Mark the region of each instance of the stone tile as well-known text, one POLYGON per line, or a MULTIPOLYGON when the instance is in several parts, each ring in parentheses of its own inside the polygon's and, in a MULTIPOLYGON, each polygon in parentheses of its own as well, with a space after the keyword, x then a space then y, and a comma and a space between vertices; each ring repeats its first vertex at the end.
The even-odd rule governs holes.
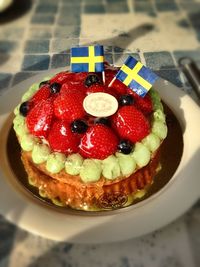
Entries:
POLYGON ((33 24, 54 24, 55 17, 54 14, 45 15, 43 14, 34 14, 31 20, 32 25, 33 24))
POLYGON ((176 69, 169 69, 167 70, 156 70, 155 73, 162 78, 167 80, 179 87, 182 87, 183 85, 180 75, 180 72, 176 69))
POLYGON ((105 8, 103 5, 99 4, 97 5, 85 5, 84 8, 84 13, 89 14, 97 14, 106 13, 105 8))
POLYGON ((8 54, 4 53, 0 53, 0 66, 3 72, 10 73, 15 73, 15 72, 20 70, 22 60, 23 56, 21 53, 8 54))
POLYGON ((200 62, 200 49, 198 50, 175 50, 173 53, 175 58, 177 62, 178 65, 178 60, 183 57, 189 57, 195 61, 196 61, 200 62))
POLYGON ((144 55, 146 62, 147 67, 148 67, 155 70, 162 69, 174 68, 175 66, 173 59, 170 53, 166 51, 161 51, 163 52, 148 52, 144 53, 144 55))
POLYGON ((77 40, 79 39, 73 39, 69 38, 67 39, 63 39, 59 38, 61 39, 53 39, 51 43, 51 52, 53 52, 70 53, 70 48, 74 46, 77 46, 79 41, 77 40))
POLYGON ((55 54, 52 56, 51 67, 52 68, 56 68, 68 66, 70 65, 70 54, 55 54))
POLYGON ((44 53, 48 53, 49 49, 49 40, 28 40, 25 45, 25 47, 24 52, 30 54, 44 53))
MULTIPOLYGON (((40 5, 47 4, 45 5, 49 4, 54 5, 58 5, 60 1, 61 3, 61 0, 55 0, 57 1, 53 0, 38 0, 38 4, 40 5)), ((65 1, 67 0, 63 0, 65 1)))
POLYGON ((108 63, 113 64, 113 55, 109 53, 105 53, 104 56, 105 61, 110 62, 108 63))
POLYGON ((122 65, 128 57, 128 56, 132 56, 133 57, 137 60, 140 61, 140 57, 139 54, 135 53, 114 53, 114 61, 113 63, 118 66, 122 66, 122 65))
POLYGON ((76 25, 67 25, 63 27, 56 27, 54 31, 54 36, 58 38, 73 38, 77 37, 78 39, 80 32, 80 26, 76 25))
POLYGON ((50 39, 52 36, 52 28, 50 27, 46 27, 42 26, 44 27, 33 27, 29 28, 29 32, 28 33, 29 39, 50 39))
POLYGON ((103 0, 83 0, 83 3, 86 4, 93 4, 91 5, 98 4, 102 4, 103 2, 103 0))
POLYGON ((81 22, 80 15, 76 16, 76 17, 72 14, 68 15, 67 17, 65 16, 59 15, 59 16, 57 20, 58 25, 80 25, 81 22))
POLYGON ((10 73, 0 73, 0 92, 1 94, 1 90, 2 90, 8 87, 10 83, 12 76, 12 74, 10 73))
POLYGON ((14 49, 15 51, 18 45, 18 43, 14 41, 0 40, 0 53, 9 53, 14 51, 14 49))
POLYGON ((114 13, 112 14, 119 13, 127 13, 129 12, 129 8, 127 4, 125 3, 121 3, 117 4, 113 3, 110 3, 106 5, 106 12, 109 13, 114 13))
POLYGON ((48 3, 49 4, 45 3, 40 3, 37 7, 36 6, 35 13, 53 13, 53 14, 57 12, 58 8, 58 7, 57 5, 48 3))
POLYGON ((43 70, 47 70, 49 68, 50 56, 48 55, 25 55, 24 58, 22 65, 22 70, 28 70, 32 71, 43 70))
POLYGON ((68 18, 68 16, 74 16, 75 18, 79 16, 80 16, 82 9, 81 11, 81 7, 79 4, 78 6, 76 5, 77 6, 72 5, 68 5, 66 6, 62 6, 60 10, 59 11, 59 15, 63 17, 68 18))
POLYGON ((0 35, 0 39, 11 40, 11 41, 20 39, 22 38, 24 34, 24 30, 26 30, 22 27, 6 27, 2 29, 1 28, 0 35))
POLYGON ((156 4, 156 7, 159 12, 175 11, 178 11, 179 9, 177 5, 174 0, 169 0, 161 1, 157 0, 155 4, 156 4))
POLYGON ((12 83, 12 85, 14 85, 27 79, 36 74, 35 72, 18 72, 14 77, 12 83))
POLYGON ((145 2, 141 1, 143 2, 135 2, 134 8, 135 12, 148 13, 155 13, 153 6, 151 2, 145 2))

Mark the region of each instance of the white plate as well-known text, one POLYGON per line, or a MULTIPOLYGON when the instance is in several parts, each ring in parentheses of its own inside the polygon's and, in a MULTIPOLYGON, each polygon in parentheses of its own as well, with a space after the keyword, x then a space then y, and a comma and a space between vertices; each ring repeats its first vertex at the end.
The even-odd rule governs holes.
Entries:
POLYGON ((94 243, 111 242, 128 239, 146 234, 162 227, 171 222, 188 210, 200 196, 200 181, 199 177, 200 169, 200 110, 196 103, 188 96, 183 93, 180 89, 165 81, 161 80, 157 83, 156 87, 165 103, 169 106, 176 115, 180 122, 183 132, 184 147, 183 154, 179 167, 173 177, 167 185, 157 193, 149 198, 133 206, 128 212, 118 213, 113 215, 95 216, 68 215, 49 209, 30 201, 22 196, 17 188, 15 189, 8 181, 8 177, 13 175, 5 155, 5 139, 7 136, 7 127, 5 127, 5 122, 13 109, 19 102, 22 95, 32 83, 37 82, 50 73, 41 73, 13 87, 0 97, 0 133, 4 128, 4 133, 0 135, 1 141, 1 150, 0 159, 4 166, 0 170, 0 213, 6 218, 20 227, 35 234, 54 240, 82 243, 94 243))

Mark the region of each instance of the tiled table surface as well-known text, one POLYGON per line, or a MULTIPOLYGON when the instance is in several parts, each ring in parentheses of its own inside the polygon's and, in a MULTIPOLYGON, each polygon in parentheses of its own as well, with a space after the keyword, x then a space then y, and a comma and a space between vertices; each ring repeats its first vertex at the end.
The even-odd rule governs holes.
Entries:
MULTIPOLYGON (((54 68, 63 67, 69 64, 70 57, 69 50, 72 45, 97 43, 102 44, 106 47, 106 58, 109 62, 120 65, 128 54, 132 54, 164 78, 174 83, 196 100, 195 96, 189 84, 179 68, 178 63, 179 58, 186 55, 195 59, 200 67, 200 0, 72 0, 37 0, 33 1, 21 0, 16 7, 14 13, 0 16, 0 94, 5 93, 7 88, 39 72, 54 68), (19 15, 24 8, 24 14, 19 15)), ((195 267, 200 266, 200 201, 190 211, 170 225, 156 232, 140 238, 113 244, 91 245, 82 245, 56 242, 32 235, 7 222, 5 218, 0 217, 0 267, 50 266, 84 266, 127 267, 131 266, 138 267, 195 267)))

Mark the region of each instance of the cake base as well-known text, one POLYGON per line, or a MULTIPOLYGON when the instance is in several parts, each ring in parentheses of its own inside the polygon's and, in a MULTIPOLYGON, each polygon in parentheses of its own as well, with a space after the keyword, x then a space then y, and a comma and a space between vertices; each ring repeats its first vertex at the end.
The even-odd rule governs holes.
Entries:
POLYGON ((138 197, 144 196, 146 190, 153 182, 153 178, 155 175, 159 165, 160 153, 160 148, 155 154, 153 158, 148 165, 140 169, 128 177, 119 179, 108 183, 107 184, 102 176, 101 182, 97 184, 97 183, 84 184, 79 181, 72 183, 70 181, 70 177, 64 181, 64 179, 60 180, 49 175, 40 168, 40 169, 34 164, 29 156, 27 152, 22 152, 22 161, 28 176, 29 184, 37 188, 38 188, 40 196, 51 200, 55 204, 61 206, 66 206, 81 210, 100 210, 121 208, 130 205, 138 197))

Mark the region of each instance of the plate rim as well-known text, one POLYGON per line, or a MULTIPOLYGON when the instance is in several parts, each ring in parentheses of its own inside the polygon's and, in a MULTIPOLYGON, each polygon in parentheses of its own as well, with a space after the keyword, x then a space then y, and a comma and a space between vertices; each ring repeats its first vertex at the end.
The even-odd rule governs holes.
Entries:
MULTIPOLYGON (((112 238, 108 231, 106 231, 106 235, 101 233, 93 233, 93 231, 89 231, 89 237, 84 235, 73 237, 68 235, 63 237, 61 232, 55 232, 55 226, 51 221, 51 227, 42 232, 42 226, 40 221, 32 222, 27 216, 33 212, 36 213, 41 213, 42 209, 33 205, 28 205, 28 203, 23 203, 23 200, 16 194, 13 192, 12 199, 19 202, 19 210, 24 211, 21 217, 16 224, 20 227, 31 232, 50 239, 62 241, 65 239, 79 243, 98 243, 124 240, 132 237, 136 237, 153 231, 167 224, 186 212, 191 205, 195 203, 199 196, 197 193, 189 195, 188 201, 184 202, 184 207, 180 205, 170 214, 170 216, 163 221, 159 223, 154 227, 151 222, 151 227, 145 227, 143 224, 143 229, 140 228, 139 233, 133 231, 127 235, 123 233, 117 238, 112 238), (99 238, 95 241, 95 236, 99 238)), ((148 214, 148 207, 156 206, 155 202, 157 198, 167 194, 166 193, 173 189, 172 185, 178 182, 176 178, 182 171, 191 152, 194 152, 194 145, 188 145, 188 142, 185 144, 187 138, 190 133, 188 129, 184 124, 189 123, 192 127, 196 127, 194 121, 192 124, 188 122, 188 116, 186 116, 186 122, 182 120, 180 112, 178 112, 178 107, 172 105, 177 97, 180 101, 179 105, 183 108, 188 109, 186 105, 200 116, 200 110, 197 104, 187 95, 183 93, 180 89, 168 82, 161 79, 156 86, 155 86, 162 98, 171 109, 173 110, 180 122, 181 126, 185 127, 183 135, 184 144, 182 158, 177 170, 171 179, 159 192, 147 199, 141 202, 128 213, 124 212, 122 214, 126 216, 124 217, 137 219, 136 213, 144 218, 146 213, 148 214), (168 90, 173 90, 173 97, 169 92, 168 90)), ((67 69, 65 68, 61 68, 59 69, 53 69, 50 71, 41 72, 30 78, 23 81, 9 89, 0 98, 0 106, 6 96, 13 94, 13 97, 22 93, 24 93, 16 90, 18 90, 24 86, 24 92, 27 90, 27 86, 29 86, 33 83, 41 80, 44 77, 67 69)), ((90 226, 95 227, 99 226, 99 224, 103 224, 102 229, 105 229, 109 224, 111 228, 113 217, 117 216, 120 221, 120 213, 113 215, 98 216, 98 222, 95 221, 96 216, 82 216, 76 215, 79 219, 79 224, 73 227, 73 235, 80 229, 80 223, 89 223, 90 226)), ((5 194, 3 199, 0 195, 0 213, 11 222, 15 223, 16 218, 16 214, 5 210, 1 204, 4 199, 6 203, 5 194)), ((0 130, 1 130, 6 119, 9 116, 10 112, 0 115, 0 130)), ((64 222, 67 223, 68 227, 72 227, 73 220, 75 216, 68 215, 64 222)), ((55 217, 51 214, 51 218, 55 224, 60 216, 55 217)), ((184 189, 184 184, 179 181, 179 185, 184 189)), ((14 101, 16 105, 16 100, 12 98, 13 107, 14 109, 14 101)), ((200 172, 200 167, 197 163, 196 167, 200 172)), ((52 213, 52 212, 46 210, 46 215, 52 213)), ((6 188, 2 178, 0 181, 6 188)), ((197 147, 200 149, 200 140, 197 147)), ((0 177, 3 176, 0 169, 0 177)), ((11 187, 7 187, 8 193, 11 187)), ((199 154, 197 159, 200 159, 199 154)), ((57 211, 55 214, 58 215, 57 211)))

